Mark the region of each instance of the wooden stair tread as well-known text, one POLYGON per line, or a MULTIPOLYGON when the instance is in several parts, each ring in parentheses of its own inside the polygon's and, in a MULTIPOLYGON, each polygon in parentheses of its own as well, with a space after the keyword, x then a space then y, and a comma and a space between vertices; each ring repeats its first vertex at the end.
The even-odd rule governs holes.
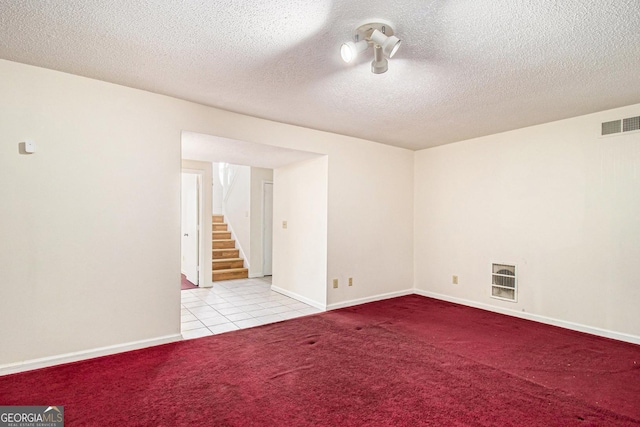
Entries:
POLYGON ((212 280, 215 281, 242 279, 248 278, 248 268, 232 268, 230 269, 226 269, 214 270, 212 276, 212 280))
POLYGON ((213 234, 212 236, 212 240, 214 241, 218 240, 227 239, 231 238, 231 233, 229 232, 222 232, 218 234, 220 235, 213 234))
POLYGON ((221 249, 225 248, 230 249, 235 249, 235 240, 231 239, 221 239, 219 240, 213 240, 212 243, 212 247, 215 249, 221 249))
POLYGON ((235 249, 223 248, 221 249, 213 249, 212 252, 212 259, 222 259, 235 258, 239 257, 239 249, 235 249))
POLYGON ((235 258, 221 258, 212 260, 212 269, 214 273, 230 269, 245 268, 243 259, 234 257, 235 258))

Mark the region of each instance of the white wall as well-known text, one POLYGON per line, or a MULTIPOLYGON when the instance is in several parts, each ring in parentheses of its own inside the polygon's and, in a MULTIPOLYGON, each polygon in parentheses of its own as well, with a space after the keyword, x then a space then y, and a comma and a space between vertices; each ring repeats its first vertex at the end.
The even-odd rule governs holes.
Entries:
POLYGON ((225 190, 225 197, 223 203, 223 212, 225 217, 225 221, 233 232, 233 237, 236 241, 236 248, 240 249, 241 255, 245 260, 245 267, 250 261, 249 257, 250 251, 250 207, 251 199, 250 195, 251 177, 251 168, 248 166, 236 165, 231 165, 235 172, 229 188, 225 190))
POLYGON ((0 342, 7 343, 0 354, 0 373, 8 365, 35 359, 108 347, 110 351, 179 337, 180 327, 180 138, 183 130, 319 153, 328 155, 328 234, 327 277, 355 277, 353 288, 330 289, 328 300, 334 303, 412 288, 412 186, 413 152, 358 139, 249 117, 134 89, 26 65, 0 60, 0 240, 11 244, 0 244, 0 342), (38 153, 20 156, 17 143, 32 137, 38 144, 38 153))
POLYGON ((0 242, 0 343, 0 365, 44 357, 151 339, 178 339, 180 331, 180 270, 180 127, 174 117, 176 100, 118 86, 0 60, 0 242), (34 155, 19 155, 18 143, 26 138, 34 138, 39 148, 34 155))
POLYGON ((327 223, 328 165, 327 156, 317 158, 274 169, 274 187, 273 268, 272 287, 278 291, 297 298, 319 308, 326 309, 327 295, 326 289, 327 261, 327 223), (285 220, 287 224, 285 229, 283 225, 285 220))
POLYGON ((219 163, 213 161, 212 166, 212 210, 213 214, 223 214, 223 193, 222 184, 220 180, 219 169, 219 163))
POLYGON ((414 152, 378 144, 371 146, 363 141, 343 145, 335 156, 330 154, 329 165, 329 241, 328 301, 330 309, 367 301, 372 297, 398 295, 411 293, 413 288, 413 164, 414 152), (330 283, 336 277, 339 281, 338 289, 334 289, 330 283), (347 286, 349 276, 353 278, 353 287, 347 286))
POLYGON ((215 134, 222 137, 295 149, 328 155, 328 249, 326 290, 328 308, 335 308, 387 296, 411 293, 413 288, 413 182, 414 152, 408 150, 354 138, 227 113, 228 117, 216 123, 215 133, 202 128, 190 129, 194 132, 215 134), (331 287, 332 278, 338 278, 340 285, 336 290, 331 287), (355 284, 351 287, 345 286, 349 277, 353 277, 355 284))
POLYGON ((251 167, 250 202, 250 262, 249 277, 263 277, 263 222, 263 185, 264 181, 273 182, 273 170, 263 168, 251 167))
POLYGON ((640 336, 640 289, 636 267, 640 256, 640 133, 599 138, 601 122, 640 115, 640 105, 628 107, 527 128, 417 152, 415 167, 415 280, 417 289, 502 310, 510 310, 609 331, 640 336), (515 263, 518 267, 518 303, 504 302, 489 297, 491 262, 515 263), (459 275, 459 285, 451 285, 453 274, 459 275))

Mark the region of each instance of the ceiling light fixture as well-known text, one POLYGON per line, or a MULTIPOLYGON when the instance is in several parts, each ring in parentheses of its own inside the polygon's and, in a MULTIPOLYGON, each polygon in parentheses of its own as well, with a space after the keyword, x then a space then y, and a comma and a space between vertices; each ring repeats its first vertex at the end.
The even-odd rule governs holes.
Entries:
POLYGON ((401 40, 393 34, 394 32, 390 24, 381 22, 374 22, 365 24, 358 27, 354 33, 353 40, 342 44, 341 49, 341 56, 344 61, 348 63, 352 62, 357 58, 358 54, 366 50, 370 44, 373 46, 374 54, 374 59, 371 64, 371 71, 375 74, 382 74, 388 70, 388 62, 387 58, 392 58, 396 53, 401 44, 401 40))

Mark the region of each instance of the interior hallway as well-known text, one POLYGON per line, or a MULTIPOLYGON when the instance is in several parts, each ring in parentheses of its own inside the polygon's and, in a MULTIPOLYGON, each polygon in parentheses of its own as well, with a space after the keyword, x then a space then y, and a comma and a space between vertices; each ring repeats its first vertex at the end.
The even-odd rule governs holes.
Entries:
POLYGON ((181 290, 181 331, 184 339, 197 338, 266 324, 320 312, 321 310, 271 290, 271 276, 262 278, 222 281, 216 282, 212 288, 204 288, 185 290, 181 290))

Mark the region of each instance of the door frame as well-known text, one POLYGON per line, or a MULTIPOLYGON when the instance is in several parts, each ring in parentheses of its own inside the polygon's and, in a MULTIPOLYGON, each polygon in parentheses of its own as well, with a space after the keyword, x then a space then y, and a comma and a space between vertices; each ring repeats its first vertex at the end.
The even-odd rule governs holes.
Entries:
MULTIPOLYGON (((264 264, 266 250, 267 246, 265 236, 265 227, 266 223, 265 219, 266 215, 265 196, 266 195, 265 188, 266 185, 272 185, 272 197, 271 208, 272 206, 271 225, 272 233, 271 246, 269 249, 273 260, 273 189, 274 184, 273 180, 262 180, 262 219, 261 223, 262 227, 261 233, 262 241, 262 275, 264 278, 265 274, 264 264)), ((274 275, 273 274, 273 264, 272 262, 271 271, 270 276, 274 275)))

